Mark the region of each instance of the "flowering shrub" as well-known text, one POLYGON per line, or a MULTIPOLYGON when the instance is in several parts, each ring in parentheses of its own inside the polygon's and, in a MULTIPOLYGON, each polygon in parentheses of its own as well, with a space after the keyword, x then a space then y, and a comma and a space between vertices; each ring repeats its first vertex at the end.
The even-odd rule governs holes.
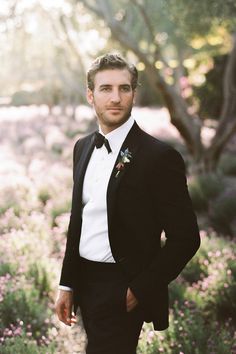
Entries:
POLYGON ((210 203, 209 212, 209 218, 212 224, 217 231, 230 236, 234 238, 236 231, 236 217, 235 219, 236 211, 236 187, 232 188, 228 188, 218 196, 214 202, 210 203))
POLYGON ((48 344, 44 345, 43 342, 46 338, 42 336, 42 342, 39 350, 39 347, 37 341, 32 339, 32 334, 28 328, 28 333, 21 329, 23 324, 21 320, 17 325, 10 325, 10 328, 6 328, 2 334, 0 334, 0 338, 2 346, 1 349, 1 354, 15 354, 13 353, 22 354, 38 354, 40 349, 40 352, 40 354, 51 354, 55 352, 52 344, 48 345, 48 344))
MULTIPOLYGON (((12 153, 0 154, 0 320, 0 352, 4 354, 15 354, 54 353, 61 354, 84 353, 85 336, 80 324, 71 329, 58 322, 53 309, 62 258, 64 253, 70 209, 72 178, 72 152, 76 134, 67 132, 76 132, 78 124, 72 120, 65 121, 63 117, 43 116, 39 119, 29 118, 25 121, 6 120, 0 123, 1 151, 9 151, 7 147, 11 141, 12 153), (7 137, 2 133, 8 131, 7 137)), ((147 354, 161 353, 170 354, 216 354, 236 353, 233 334, 236 326, 236 282, 235 245, 228 239, 222 238, 211 232, 202 232, 202 244, 200 249, 178 278, 170 284, 170 327, 162 332, 154 332, 150 324, 145 324, 142 330, 138 353, 147 354)), ((222 181, 217 177, 211 175, 200 179, 193 179, 192 190, 196 205, 201 211, 209 207, 212 219, 220 221, 225 228, 234 216, 231 203, 225 220, 225 207, 220 209, 221 199, 218 195, 223 187, 222 181), (213 200, 217 202, 215 206, 211 204, 213 200)))
POLYGON ((30 325, 32 330, 32 335, 36 340, 46 333, 47 329, 47 320, 50 315, 50 311, 48 306, 48 298, 46 297, 42 298, 39 290, 35 288, 29 283, 26 280, 23 276, 19 277, 13 277, 7 274, 1 277, 1 294, 0 311, 1 323, 0 327, 2 330, 11 324, 16 325, 18 319, 28 326, 30 325))
POLYGON ((182 306, 177 302, 175 303, 171 312, 169 329, 162 332, 153 332, 151 325, 145 325, 142 330, 140 343, 138 353, 153 354, 159 353, 170 354, 186 354, 190 353, 199 354, 220 353, 224 354, 233 352, 232 350, 236 349, 235 344, 234 332, 229 321, 225 322, 224 327, 217 322, 206 322, 201 310, 197 307, 195 303, 186 300, 182 306))
POLYGON ((231 154, 229 153, 224 154, 221 158, 219 164, 219 169, 225 174, 231 176, 236 176, 236 159, 234 153, 232 152, 231 154))
POLYGON ((192 177, 189 181, 189 190, 191 197, 195 210, 202 211, 202 210, 206 210, 208 207, 208 203, 210 199, 214 199, 222 190, 224 185, 224 183, 221 176, 218 176, 214 174, 205 174, 201 175, 192 177))
POLYGON ((211 236, 202 231, 202 244, 200 249, 194 257, 189 263, 178 279, 170 284, 170 303, 171 307, 170 326, 168 329, 162 332, 154 332, 151 325, 148 324, 143 327, 139 349, 139 353, 151 354, 158 353, 176 354, 185 353, 197 353, 201 354, 218 353, 223 354, 236 352, 236 339, 235 335, 236 323, 236 246, 232 241, 218 237, 213 232, 211 236))
POLYGON ((193 284, 187 289, 188 297, 197 302, 199 307, 203 310, 206 317, 216 317, 216 319, 223 320, 231 317, 236 324, 236 268, 235 264, 236 248, 232 241, 225 241, 222 239, 217 238, 205 239, 204 237, 202 247, 208 247, 208 259, 204 259, 207 266, 207 274, 199 281, 193 284), (210 243, 211 245, 211 250, 209 250, 210 243))

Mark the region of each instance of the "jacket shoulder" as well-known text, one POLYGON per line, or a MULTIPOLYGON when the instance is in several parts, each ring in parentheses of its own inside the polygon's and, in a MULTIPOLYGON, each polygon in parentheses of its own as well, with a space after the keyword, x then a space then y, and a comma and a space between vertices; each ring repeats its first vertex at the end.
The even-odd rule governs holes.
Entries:
POLYGON ((73 164, 75 165, 80 155, 83 148, 87 143, 91 141, 91 139, 94 134, 94 132, 86 136, 80 138, 75 142, 73 150, 73 164))
POLYGON ((142 138, 142 143, 145 144, 146 148, 149 149, 153 150, 154 153, 163 154, 161 153, 165 154, 167 152, 169 152, 174 154, 176 153, 180 155, 180 153, 169 144, 149 134, 139 127, 140 135, 142 138))
POLYGON ((80 145, 83 146, 86 142, 90 141, 92 137, 94 134, 94 132, 93 132, 88 135, 81 137, 75 142, 74 147, 74 148, 80 146, 80 145))
POLYGON ((167 143, 160 140, 152 136, 143 130, 138 126, 141 142, 142 150, 142 154, 146 161, 148 161, 153 164, 154 164, 160 168, 161 165, 165 169, 166 167, 169 168, 172 166, 179 166, 177 167, 184 171, 186 170, 184 160, 181 154, 177 150, 167 143))

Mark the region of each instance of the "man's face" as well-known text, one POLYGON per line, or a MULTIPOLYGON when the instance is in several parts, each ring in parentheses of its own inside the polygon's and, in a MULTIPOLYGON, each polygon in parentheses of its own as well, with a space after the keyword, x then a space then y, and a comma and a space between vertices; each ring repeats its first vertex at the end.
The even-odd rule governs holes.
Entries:
POLYGON ((131 84, 131 75, 127 69, 110 69, 106 70, 100 71, 95 75, 94 82, 94 90, 87 89, 87 100, 94 108, 96 112, 100 126, 105 134, 115 129, 124 123, 130 116, 135 96, 135 90, 132 89, 131 84))

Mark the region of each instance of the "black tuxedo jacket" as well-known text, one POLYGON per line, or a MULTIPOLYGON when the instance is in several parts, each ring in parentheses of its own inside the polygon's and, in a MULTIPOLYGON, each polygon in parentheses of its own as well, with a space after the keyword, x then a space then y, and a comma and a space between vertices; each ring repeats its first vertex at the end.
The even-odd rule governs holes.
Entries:
MULTIPOLYGON (((116 178, 118 158, 115 164, 109 182, 107 192, 107 204, 109 239, 113 257, 125 273, 129 282, 129 286, 138 300, 145 314, 145 320, 148 322, 152 321, 155 329, 162 330, 168 327, 168 284, 176 278, 198 249, 200 244, 199 231, 186 185, 185 168, 183 160, 179 153, 168 145, 154 138, 143 131, 134 123, 121 148, 121 152, 128 148, 132 155, 130 163, 126 163, 124 168, 116 178), (166 241, 164 247, 161 247, 161 232, 165 231, 166 241)), ((79 293, 78 289, 80 278, 79 245, 82 219, 82 191, 83 181, 87 165, 94 147, 94 133, 77 141, 74 148, 73 160, 74 164, 73 171, 74 182, 71 213, 67 236, 66 250, 63 262, 60 284, 66 286, 72 287, 74 291, 74 305, 76 310, 78 303, 79 293)))

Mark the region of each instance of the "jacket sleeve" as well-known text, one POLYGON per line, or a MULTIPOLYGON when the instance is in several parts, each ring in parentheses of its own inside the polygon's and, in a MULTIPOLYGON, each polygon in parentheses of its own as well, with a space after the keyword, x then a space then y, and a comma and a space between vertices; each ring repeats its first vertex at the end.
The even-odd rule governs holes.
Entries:
MULTIPOLYGON (((60 280, 59 284, 62 286, 67 286, 65 287, 73 288, 73 272, 75 268, 75 266, 74 262, 76 258, 74 254, 74 250, 73 241, 71 233, 72 217, 72 211, 70 214, 70 218, 67 233, 67 239, 65 253, 63 261, 60 280)), ((78 140, 75 145, 73 151, 73 180, 74 182, 76 164, 77 164, 79 152, 79 148, 78 147, 80 140, 78 140)))
POLYGON ((193 257, 200 245, 200 239, 198 227, 187 187, 184 162, 180 154, 175 150, 171 148, 164 152, 155 167, 155 180, 153 206, 156 212, 156 217, 161 221, 165 234, 166 240, 165 244, 149 266, 130 283, 130 288, 141 303, 149 300, 151 295, 155 296, 155 292, 163 286, 166 286, 177 277, 191 258, 193 257))

